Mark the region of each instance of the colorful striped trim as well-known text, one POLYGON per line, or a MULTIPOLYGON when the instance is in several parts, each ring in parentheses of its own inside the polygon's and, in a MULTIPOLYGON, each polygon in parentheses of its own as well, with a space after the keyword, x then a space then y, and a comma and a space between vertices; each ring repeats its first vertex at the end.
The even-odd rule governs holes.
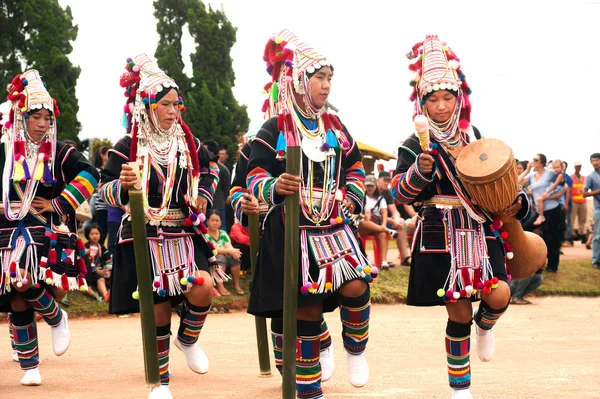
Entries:
POLYGON ((365 193, 365 187, 364 183, 366 178, 363 164, 361 161, 357 161, 351 166, 346 170, 346 192, 347 196, 351 198, 356 204, 358 210, 362 209, 365 193))
POLYGON ((234 211, 235 219, 240 222, 242 219, 241 201, 240 200, 245 192, 247 194, 247 190, 239 186, 235 186, 230 189, 231 204, 234 211))
POLYGON ((479 308, 477 312, 474 317, 474 321, 476 322, 477 326, 483 330, 491 330, 495 325, 499 319, 504 313, 506 310, 506 308, 499 310, 492 309, 485 301, 481 301, 479 308))
POLYGON ((446 335, 445 340, 445 344, 447 356, 447 363, 449 383, 450 387, 457 389, 464 389, 470 386, 471 377, 470 374, 470 336, 462 337, 453 337, 446 335))
POLYGON ((98 194, 102 200, 110 206, 117 207, 121 207, 127 204, 122 201, 121 194, 121 181, 117 179, 102 185, 99 190, 98 194))
POLYGON ((58 197, 52 200, 52 204, 54 208, 59 215, 74 214, 77 208, 92 195, 98 185, 96 178, 86 171, 82 171, 69 183, 58 197))
POLYGON ((321 376, 322 374, 320 362, 320 335, 315 336, 298 336, 296 339, 296 386, 298 398, 305 399, 312 399, 321 398, 323 394, 321 387, 321 376))
POLYGON ((206 307, 199 308, 195 310, 190 309, 187 303, 180 319, 180 326, 178 332, 178 340, 184 345, 190 346, 195 344, 198 340, 201 331, 205 322, 207 316, 210 309, 210 305, 206 307))
POLYGON ((331 336, 326 321, 322 318, 321 325, 320 346, 320 350, 322 351, 326 349, 331 346, 332 342, 331 336))
POLYGON ((18 326, 12 325, 12 335, 14 339, 15 346, 18 356, 20 366, 22 370, 25 370, 37 368, 39 364, 39 355, 37 339, 37 329, 34 321, 25 326, 18 326))
POLYGON ((208 168, 204 167, 201 168, 200 172, 200 176, 201 174, 198 192, 200 196, 204 197, 208 202, 209 207, 211 207, 213 202, 213 197, 217 187, 219 180, 219 168, 216 162, 211 161, 208 168))
POLYGON ((285 197, 276 194, 276 185, 277 178, 274 177, 269 173, 258 166, 248 173, 247 182, 248 192, 255 196, 260 202, 264 202, 271 206, 278 205, 284 202, 285 197))
POLYGON ((395 176, 392 180, 392 194, 397 201, 403 204, 409 204, 417 197, 425 186, 433 181, 437 171, 436 168, 431 178, 426 178, 418 169, 418 156, 417 159, 406 172, 395 176))
POLYGON ((159 363, 159 369, 160 381, 162 385, 169 385, 170 380, 169 369, 169 363, 170 341, 170 333, 165 335, 157 336, 158 357, 159 363))
POLYGON ((340 316, 343 327, 342 337, 343 335, 344 346, 347 352, 356 355, 363 353, 367 345, 369 333, 370 309, 371 305, 369 300, 363 307, 353 308, 342 305, 340 305, 340 316))

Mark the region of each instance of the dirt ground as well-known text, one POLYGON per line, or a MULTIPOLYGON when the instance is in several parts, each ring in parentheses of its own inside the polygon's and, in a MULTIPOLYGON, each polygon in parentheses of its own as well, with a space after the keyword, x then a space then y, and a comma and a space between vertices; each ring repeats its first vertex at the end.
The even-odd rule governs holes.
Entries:
MULTIPOLYGON (((496 327, 496 353, 491 363, 483 364, 473 352, 472 360, 473 396, 478 399, 529 399, 600 398, 600 316, 600 298, 547 297, 534 299, 534 306, 512 306, 496 327)), ((72 344, 67 353, 59 358, 52 354, 49 327, 39 323, 42 387, 22 387, 19 383, 22 373, 17 364, 13 362, 7 336, 2 341, 0 357, 0 397, 25 399, 41 397, 49 399, 146 398, 148 391, 145 386, 142 359, 139 318, 133 316, 125 318, 114 317, 71 321, 72 344)), ((409 398, 413 399, 450 398, 450 391, 447 385, 444 346, 445 310, 441 308, 417 308, 400 305, 378 305, 373 307, 369 345, 366 353, 371 369, 369 383, 360 390, 349 385, 346 374, 346 362, 340 336, 341 329, 338 312, 327 315, 334 342, 336 368, 332 380, 324 384, 325 398, 409 398)), ((199 340, 210 360, 210 372, 205 375, 197 375, 188 369, 182 354, 172 346, 171 367, 171 390, 175 398, 256 399, 280 398, 280 378, 278 374, 268 379, 259 379, 253 318, 245 313, 210 315, 199 340)), ((178 322, 174 317, 172 330, 176 331, 178 322)))

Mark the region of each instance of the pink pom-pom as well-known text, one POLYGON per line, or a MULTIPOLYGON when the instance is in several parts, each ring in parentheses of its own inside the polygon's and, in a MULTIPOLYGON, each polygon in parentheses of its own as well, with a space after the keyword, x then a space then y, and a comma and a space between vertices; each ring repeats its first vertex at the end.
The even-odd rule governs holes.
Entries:
POLYGON ((336 223, 336 219, 334 218, 330 218, 329 222, 330 222, 331 225, 335 225, 336 223))
POLYGON ((483 289, 484 287, 484 283, 480 281, 481 282, 478 282, 476 286, 479 291, 483 289))
POLYGON ((205 214, 201 213, 199 215, 198 213, 198 218, 202 224, 206 219, 206 218, 205 214))
POLYGON ((132 69, 134 73, 135 71, 136 73, 140 71, 139 66, 135 65, 135 67, 134 65, 132 69))
POLYGON ((125 104, 123 109, 124 113, 128 113, 126 114, 130 113, 130 111, 129 104, 125 104))
POLYGON ((447 289, 446 296, 449 298, 453 298, 453 296, 454 292, 450 289, 448 291, 447 289))
POLYGON ((514 255, 514 253, 512 252, 507 252, 506 256, 509 260, 513 259, 514 255))
POLYGON ((160 285, 160 281, 155 281, 154 280, 153 285, 155 288, 159 288, 161 284, 160 285))
POLYGON ((464 131, 468 129, 470 125, 469 121, 463 119, 459 121, 459 128, 464 131))
POLYGON ((7 121, 4 126, 6 130, 7 129, 10 129, 12 125, 13 124, 9 121, 7 121))
POLYGON ((350 143, 346 140, 345 139, 342 143, 342 147, 345 151, 346 150, 350 149, 350 143))
POLYGON ((507 280, 510 281, 512 280, 512 275, 510 274, 507 275, 507 280))
POLYGON ((290 76, 286 76, 285 79, 286 83, 291 83, 292 81, 292 77, 290 76))

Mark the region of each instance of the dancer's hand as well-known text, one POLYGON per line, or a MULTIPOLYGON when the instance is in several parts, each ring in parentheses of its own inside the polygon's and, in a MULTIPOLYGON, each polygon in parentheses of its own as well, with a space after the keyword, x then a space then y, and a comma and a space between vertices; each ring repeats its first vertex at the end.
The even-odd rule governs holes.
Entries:
POLYGON ((206 214, 207 210, 208 200, 202 196, 198 196, 197 201, 197 207, 200 213, 202 213, 206 214))
POLYGON ((428 154, 423 153, 419 155, 418 160, 418 167, 420 172, 426 174, 430 173, 433 171, 433 167, 435 162, 433 157, 432 156, 428 154))
POLYGON ((284 173, 278 177, 276 181, 276 193, 279 195, 292 195, 299 190, 299 183, 301 182, 301 178, 292 175, 288 173, 284 173))
POLYGON ((121 170, 119 179, 121 184, 122 189, 127 191, 135 185, 137 178, 138 178, 130 165, 124 163, 121 170))
POLYGON ((343 203, 344 203, 345 208, 351 213, 353 214, 355 210, 355 202, 348 198, 346 198, 343 203))
POLYGON ((502 213, 503 216, 513 217, 514 216, 522 209, 522 196, 519 195, 516 201, 510 206, 505 209, 502 213))
POLYGON ((42 214, 48 212, 55 212, 50 200, 40 197, 35 197, 32 202, 31 204, 34 209, 38 214, 42 214))
POLYGON ((241 199, 240 200, 240 205, 243 212, 247 214, 254 214, 258 213, 259 207, 258 199, 248 193, 244 193, 241 199))

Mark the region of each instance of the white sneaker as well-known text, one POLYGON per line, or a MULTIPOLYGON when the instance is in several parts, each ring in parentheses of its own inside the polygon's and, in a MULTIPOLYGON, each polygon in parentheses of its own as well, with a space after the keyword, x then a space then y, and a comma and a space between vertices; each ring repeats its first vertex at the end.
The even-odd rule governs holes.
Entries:
POLYGON ((465 389, 454 389, 453 392, 451 399, 473 399, 473 397, 471 394, 469 389, 465 389))
POLYGON ((14 362, 19 362, 18 353, 16 350, 13 350, 13 354, 12 358, 14 362))
POLYGON ((324 382, 328 381, 331 377, 333 373, 334 369, 333 345, 332 343, 329 347, 321 351, 320 352, 320 362, 322 370, 322 374, 321 381, 324 382))
POLYGON ((346 353, 347 357, 348 377, 351 384, 356 387, 360 387, 364 386, 367 382, 369 377, 369 369, 368 364, 364 356, 364 352, 359 355, 353 355, 347 352, 346 353))
POLYGON ((21 381, 21 384, 25 386, 37 386, 41 385, 42 381, 41 375, 40 375, 38 366, 37 368, 26 370, 25 369, 25 373, 21 381))
POLYGON ((62 314, 62 318, 59 324, 55 326, 51 327, 52 340, 53 346, 53 350, 55 355, 60 356, 66 352, 69 347, 70 343, 70 333, 68 327, 68 316, 66 311, 61 310, 62 314))
MULTIPOLYGON (((481 329, 475 322, 476 338, 476 350, 477 354, 481 361, 485 362, 489 362, 491 360, 494 353, 495 341, 494 335, 492 330, 487 330, 481 329)), ((477 312, 478 308, 474 312, 474 316, 477 312)))
POLYGON ((208 372, 209 368, 209 364, 207 356, 197 343, 190 346, 184 345, 180 342, 178 338, 175 338, 174 341, 175 346, 184 353, 189 368, 196 373, 200 374, 204 374, 208 372))
POLYGON ((171 393, 168 385, 160 385, 159 387, 153 388, 152 389, 148 397, 148 399, 172 399, 173 397, 171 393))

